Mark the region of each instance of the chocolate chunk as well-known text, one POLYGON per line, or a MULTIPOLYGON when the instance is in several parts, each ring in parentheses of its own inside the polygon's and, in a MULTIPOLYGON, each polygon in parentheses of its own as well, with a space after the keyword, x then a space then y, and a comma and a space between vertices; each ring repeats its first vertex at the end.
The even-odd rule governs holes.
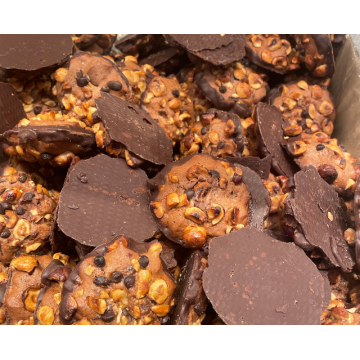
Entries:
POLYGON ((124 285, 129 289, 133 287, 135 283, 135 277, 132 275, 128 276, 124 279, 124 285))
POLYGON ((156 164, 166 164, 172 161, 172 141, 167 137, 165 132, 145 111, 138 108, 124 100, 104 92, 101 97, 95 100, 97 109, 97 113, 109 135, 110 140, 120 143, 126 146, 128 150, 143 159, 156 164))
POLYGON ((157 51, 150 54, 146 56, 139 61, 139 65, 141 66, 147 64, 156 67, 163 65, 175 56, 179 54, 178 50, 172 47, 164 47, 162 48, 157 50, 157 51))
POLYGON ((352 224, 343 201, 333 189, 321 178, 316 170, 313 166, 308 166, 295 174, 294 179, 295 183, 294 198, 289 201, 295 219, 298 223, 307 242, 313 247, 321 249, 333 265, 341 267, 344 272, 350 272, 354 264, 354 256, 349 246, 344 237, 344 233, 352 224))
POLYGON ((264 324, 320 324, 320 318, 325 298, 324 279, 310 259, 306 256, 304 252, 293 244, 288 244, 277 241, 250 226, 236 232, 213 239, 209 247, 208 268, 204 270, 203 283, 205 292, 217 313, 226 324, 251 325, 264 324))
POLYGON ((149 196, 146 187, 147 176, 142 170, 129 168, 124 160, 111 158, 102 154, 87 160, 81 160, 70 169, 68 179, 60 195, 58 222, 59 228, 67 235, 83 245, 92 246, 100 245, 108 240, 113 238, 112 234, 126 233, 141 241, 151 238, 156 231, 156 225, 148 206, 149 196), (85 184, 78 180, 77 175, 81 172, 85 173, 89 183, 85 184), (67 206, 75 203, 79 206, 79 210, 75 211, 68 208, 67 206))
POLYGON ((96 286, 107 287, 109 283, 109 280, 104 276, 95 276, 94 281, 93 281, 96 286))
POLYGON ((197 250, 192 253, 187 261, 178 281, 176 290, 174 295, 176 306, 171 317, 171 325, 193 325, 201 316, 205 311, 208 301, 203 290, 202 283, 202 276, 204 265, 201 260, 206 258, 205 257, 202 251, 197 250), (194 311, 198 316, 194 316, 194 311))
POLYGON ((138 260, 141 268, 145 270, 149 263, 149 260, 147 256, 146 255, 142 255, 138 260))
POLYGON ((110 81, 107 83, 107 87, 112 90, 116 91, 120 91, 122 88, 122 84, 120 82, 116 81, 110 81))
POLYGON ((67 34, 51 34, 53 35, 39 34, 36 35, 32 34, 13 34, 11 35, 1 35, 0 40, 0 68, 5 72, 6 76, 27 76, 36 74, 38 70, 44 71, 46 69, 50 69, 60 65, 67 61, 72 53, 73 43, 71 36, 67 34))
POLYGON ((259 103, 256 107, 254 117, 258 124, 259 140, 261 144, 260 147, 260 151, 262 156, 272 155, 272 170, 279 175, 283 175, 290 177, 294 175, 298 169, 294 162, 281 146, 281 142, 284 140, 283 129, 290 125, 278 109, 274 106, 262 103, 259 103))
POLYGON ((114 283, 118 283, 122 281, 123 277, 123 274, 120 272, 117 271, 113 272, 110 276, 110 282, 114 283))

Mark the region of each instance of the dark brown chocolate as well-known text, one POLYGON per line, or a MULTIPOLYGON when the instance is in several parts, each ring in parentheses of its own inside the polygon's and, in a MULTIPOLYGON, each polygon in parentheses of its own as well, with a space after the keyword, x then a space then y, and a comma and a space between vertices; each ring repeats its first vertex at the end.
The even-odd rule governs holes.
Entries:
POLYGON ((164 43, 163 35, 159 34, 130 34, 121 38, 115 42, 115 47, 123 53, 123 54, 136 56, 138 55, 141 57, 146 55, 150 52, 157 49, 160 45, 164 43))
POLYGON ((209 248, 209 267, 204 271, 203 280, 203 285, 206 294, 218 314, 226 324, 248 325, 263 324, 285 324, 320 324, 320 318, 325 298, 324 279, 316 267, 303 251, 293 244, 287 244, 273 239, 267 235, 251 227, 247 227, 236 232, 213 239, 209 248))
POLYGON ((258 174, 261 178, 262 179, 267 180, 269 177, 272 157, 273 156, 269 155, 262 159, 252 156, 241 157, 236 159, 227 157, 226 160, 230 162, 231 163, 237 163, 249 168, 258 174))
POLYGON ((356 233, 355 238, 355 242, 356 262, 360 270, 360 202, 360 176, 357 181, 356 188, 354 196, 354 206, 355 226, 356 233))

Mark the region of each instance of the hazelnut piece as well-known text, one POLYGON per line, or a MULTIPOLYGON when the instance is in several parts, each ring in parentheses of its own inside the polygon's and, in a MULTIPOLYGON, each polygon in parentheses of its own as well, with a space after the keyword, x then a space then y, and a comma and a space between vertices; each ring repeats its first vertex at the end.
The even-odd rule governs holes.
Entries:
POLYGON ((54 321, 54 313, 53 309, 48 306, 42 306, 44 307, 40 307, 37 313, 37 317, 41 325, 52 325, 54 321))
POLYGON ((200 165, 192 165, 187 171, 186 176, 189 181, 193 180, 197 180, 200 175, 204 175, 208 174, 208 171, 204 166, 200 165))
POLYGON ((201 224, 205 222, 206 220, 206 214, 200 209, 196 207, 190 207, 192 208, 187 208, 185 211, 185 217, 190 220, 198 224, 201 224))
POLYGON ((186 245, 193 248, 201 248, 204 244, 206 240, 206 232, 205 228, 195 225, 189 225, 191 226, 187 226, 184 230, 184 233, 183 240, 186 245))
POLYGON ((248 81, 251 87, 255 89, 259 89, 263 85, 263 81, 260 75, 259 75, 255 73, 250 73, 248 77, 248 81))
POLYGON ((180 201, 177 193, 173 192, 173 193, 168 194, 166 198, 166 205, 168 209, 172 209, 178 206, 179 202, 180 201))
POLYGON ((321 103, 319 108, 319 112, 325 116, 327 116, 331 114, 334 110, 334 105, 332 103, 325 100, 321 103))
POLYGON ((322 99, 322 98, 324 94, 324 93, 322 89, 319 85, 314 85, 312 89, 312 97, 318 100, 322 99))
POLYGON ((162 279, 156 279, 151 285, 149 291, 149 298, 155 301, 156 301, 156 303, 160 305, 161 304, 165 301, 169 294, 168 293, 168 288, 166 282, 162 279))
POLYGON ((150 203, 150 206, 154 213, 157 218, 162 218, 164 214, 164 211, 160 203, 161 202, 154 202, 154 201, 150 203))
POLYGON ((293 125, 286 127, 284 130, 284 134, 288 136, 295 136, 299 135, 302 131, 302 127, 299 125, 293 125))
POLYGON ((24 256, 13 259, 10 264, 10 265, 18 270, 30 273, 34 268, 38 266, 38 262, 36 258, 32 256, 24 256))
POLYGON ((90 308, 94 310, 96 312, 100 314, 104 314, 107 308, 107 305, 105 300, 104 299, 100 299, 93 297, 89 297, 88 300, 90 308))
POLYGON ((237 85, 236 90, 237 95, 241 98, 247 98, 251 96, 251 86, 244 82, 241 82, 237 85))
POLYGON ((30 287, 24 292, 23 296, 23 300, 26 310, 31 311, 29 312, 34 312, 36 307, 37 301, 38 296, 41 290, 41 288, 39 287, 30 287))
POLYGON ((210 221, 211 221, 212 225, 215 225, 219 223, 223 218, 225 214, 224 210, 222 206, 218 204, 212 204, 210 208, 207 210, 207 214, 210 221))
POLYGON ((159 79, 155 79, 150 83, 149 88, 151 92, 152 92, 154 96, 158 97, 162 95, 166 92, 166 87, 163 81, 159 79))

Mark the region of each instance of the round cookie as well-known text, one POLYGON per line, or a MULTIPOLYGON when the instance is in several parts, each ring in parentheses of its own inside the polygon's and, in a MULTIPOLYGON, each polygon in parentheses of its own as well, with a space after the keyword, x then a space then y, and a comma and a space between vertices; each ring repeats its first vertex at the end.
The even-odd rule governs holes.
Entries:
POLYGON ((199 120, 193 125, 185 136, 181 141, 180 146, 180 152, 183 157, 195 153, 202 153, 209 154, 216 157, 222 157, 226 156, 241 157, 244 149, 244 142, 242 136, 242 131, 240 118, 235 114, 213 109, 211 109, 206 112, 199 114, 199 120))
POLYGON ((23 172, 18 172, 13 168, 9 168, 8 175, 0 178, 0 249, 0 260, 5 264, 9 264, 17 251, 22 251, 28 254, 40 251, 48 242, 54 213, 56 206, 56 202, 51 196, 53 191, 49 191, 41 185, 37 184, 31 179, 31 175, 23 172))
POLYGON ((98 121, 91 116, 95 111, 95 98, 101 96, 101 91, 107 92, 133 103, 134 99, 133 93, 130 85, 127 79, 112 61, 102 56, 77 51, 71 59, 68 68, 59 68, 55 73, 55 78, 57 82, 56 89, 58 100, 69 115, 83 121, 89 126, 91 126, 98 121))
POLYGON ((253 106, 259 102, 266 96, 267 88, 267 76, 263 74, 259 74, 250 64, 249 60, 244 60, 240 62, 233 63, 225 67, 214 67, 206 65, 202 65, 200 70, 195 73, 195 81, 204 96, 218 109, 230 112, 234 112, 242 118, 245 118, 251 115, 253 106))
POLYGON ((112 45, 116 39, 116 35, 112 34, 72 34, 72 39, 77 49, 85 51, 92 53, 97 53, 103 55, 109 53, 111 49, 112 45))
POLYGON ((163 268, 160 256, 162 248, 160 243, 156 241, 140 244, 129 238, 123 236, 97 248, 83 259, 75 268, 63 286, 62 297, 60 305, 60 315, 63 322, 67 324, 117 324, 121 325, 134 324, 142 325, 147 324, 159 324, 166 323, 169 319, 168 315, 171 310, 175 285, 171 275, 163 268))
POLYGON ((189 128, 194 122, 194 113, 192 101, 182 89, 176 78, 168 78, 156 76, 149 83, 142 97, 141 108, 147 111, 152 118, 157 121, 160 126, 164 129, 167 135, 173 142, 173 146, 180 141, 189 128))
POLYGON ((203 284, 205 292, 217 313, 226 324, 247 325, 314 324, 320 324, 320 318, 324 304, 330 301, 329 295, 325 290, 324 279, 316 267, 303 251, 293 244, 289 244, 275 240, 267 235, 251 227, 247 227, 236 232, 212 240, 209 249, 208 267, 203 273, 203 284))
POLYGON ((280 86, 271 96, 269 100, 270 104, 276 106, 288 120, 293 127, 289 131, 290 136, 297 134, 302 131, 309 133, 313 133, 322 131, 329 135, 333 132, 333 125, 336 115, 335 108, 332 97, 328 90, 324 89, 318 85, 310 85, 304 80, 280 86))
POLYGON ((3 144, 4 152, 11 157, 16 157, 24 160, 28 162, 38 162, 43 165, 48 163, 54 166, 68 166, 75 155, 79 156, 83 156, 96 148, 95 135, 92 129, 88 128, 85 123, 73 117, 66 115, 56 114, 53 110, 52 112, 36 116, 29 119, 23 119, 11 130, 4 133, 5 142, 3 144))
POLYGON ((268 214, 267 192, 263 185, 259 176, 251 170, 239 164, 233 165, 226 161, 222 161, 209 155, 199 155, 195 154, 168 165, 154 178, 148 182, 151 191, 150 196, 150 206, 159 228, 168 239, 178 243, 185 247, 196 248, 205 248, 213 237, 220 236, 243 227, 250 223, 263 229, 263 222, 268 214))
POLYGON ((25 255, 13 259, 10 264, 9 271, 9 281, 4 300, 4 304, 7 316, 7 323, 13 325, 34 325, 34 313, 37 303, 37 299, 42 287, 41 278, 42 273, 52 260, 50 256, 46 255, 40 256, 32 255, 25 255))

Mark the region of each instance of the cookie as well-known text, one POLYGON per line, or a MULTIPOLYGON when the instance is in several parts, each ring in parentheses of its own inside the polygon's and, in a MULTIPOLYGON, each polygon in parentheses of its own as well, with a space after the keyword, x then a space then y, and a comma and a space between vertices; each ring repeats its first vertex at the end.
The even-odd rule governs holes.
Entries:
POLYGON ((218 109, 230 112, 234 112, 242 118, 245 118, 251 115, 253 106, 263 99, 266 95, 267 89, 267 76, 263 74, 258 74, 246 59, 245 61, 233 63, 225 67, 214 67, 203 65, 195 75, 195 81, 204 96, 218 109))
POLYGON ((249 169, 237 164, 232 165, 228 162, 217 159, 209 155, 199 155, 195 154, 168 165, 155 177, 148 182, 151 190, 150 201, 150 206, 159 227, 168 239, 190 248, 205 248, 212 238, 241 228, 250 223, 263 229, 263 223, 268 214, 268 194, 257 174, 249 169))
POLYGON ((113 44, 116 39, 116 35, 112 34, 72 34, 72 39, 77 49, 85 51, 92 53, 97 53, 101 55, 108 54, 110 51, 113 44))
POLYGON ((134 157, 131 153, 138 157, 143 161, 148 161, 154 164, 163 165, 171 162, 173 153, 172 142, 167 136, 165 132, 156 121, 151 118, 144 110, 138 108, 124 100, 110 94, 102 93, 101 97, 95 100, 97 110, 95 115, 102 121, 93 126, 94 131, 98 124, 101 125, 96 133, 96 140, 98 147, 106 149, 106 152, 111 156, 115 151, 115 149, 121 149, 128 165, 136 167, 136 160, 131 159, 134 157))
POLYGON ((276 106, 288 120, 293 127, 291 130, 291 135, 304 131, 308 133, 314 133, 319 131, 323 131, 330 136, 333 131, 336 112, 332 96, 329 92, 318 85, 309 85, 305 80, 280 86, 272 95, 269 100, 270 104, 276 106))
POLYGON ((173 294, 175 287, 174 281, 163 266, 159 255, 162 249, 160 243, 156 241, 140 244, 124 235, 97 248, 82 260, 73 271, 63 287, 60 309, 60 317, 65 324, 117 324, 121 325, 134 324, 140 325, 149 324, 159 324, 166 323, 169 318, 168 314, 171 310, 173 294))
POLYGON ((226 65, 234 61, 237 61, 241 59, 245 56, 245 41, 243 35, 235 34, 222 35, 214 34, 166 34, 165 38, 169 45, 185 49, 199 61, 205 61, 215 65, 226 65))
POLYGON ((0 178, 0 229, 0 261, 5 264, 9 264, 17 251, 28 253, 36 253, 42 250, 48 242, 54 213, 56 206, 56 202, 52 197, 52 191, 47 189, 39 183, 36 185, 29 173, 19 172, 14 168, 8 168, 7 175, 0 178))
POLYGON ((65 115, 58 114, 51 112, 28 119, 23 119, 11 130, 6 131, 3 136, 6 141, 2 144, 5 153, 11 157, 15 157, 30 162, 38 162, 43 165, 50 164, 53 166, 68 166, 75 155, 83 157, 96 149, 95 135, 91 128, 87 127, 85 123, 76 118, 65 115))
POLYGON ((127 79, 112 61, 100 55, 85 53, 78 50, 70 60, 68 68, 59 68, 55 73, 57 97, 63 108, 69 116, 74 117, 84 122, 89 126, 99 121, 91 117, 95 110, 95 98, 101 96, 101 91, 104 91, 133 103, 134 99, 133 93, 130 85, 127 79))
POLYGON ((103 244, 121 233, 125 233, 139 241, 143 241, 152 237, 157 230, 155 221, 149 208, 149 195, 146 185, 147 177, 143 170, 129 168, 124 160, 111 158, 101 154, 87 160, 81 160, 70 169, 68 180, 61 192, 60 197, 58 217, 58 226, 63 233, 83 245, 95 247, 103 244))
POLYGON ((280 242, 251 227, 247 227, 236 232, 212 240, 209 249, 208 267, 203 273, 203 284, 205 292, 217 313, 226 324, 246 325, 269 324, 273 325, 288 324, 298 325, 303 324, 320 324, 320 317, 325 300, 324 279, 316 267, 303 251, 294 245, 280 242))
POLYGON ((294 240, 297 245, 307 250, 311 250, 314 248, 320 249, 330 262, 335 266, 341 267, 344 272, 350 272, 354 265, 354 255, 345 238, 344 234, 347 229, 352 228, 352 222, 349 215, 346 211, 346 207, 343 201, 333 189, 320 176, 314 166, 307 166, 294 175, 294 180, 295 188, 293 198, 287 201, 292 210, 293 216, 298 225, 294 235, 294 240))
POLYGON ((200 325, 206 314, 206 309, 208 301, 202 287, 202 274, 207 265, 207 261, 202 251, 195 250, 188 259, 179 279, 174 296, 176 305, 171 317, 171 325, 200 325))
POLYGON ((48 71, 52 71, 67 61, 72 53, 73 48, 73 44, 71 36, 66 34, 63 35, 59 34, 45 35, 47 34, 2 34, 0 41, 0 71, 4 77, 15 77, 19 79, 32 77, 48 71))
POLYGON ((34 313, 36 306, 38 297, 42 287, 41 278, 42 273, 52 260, 51 256, 45 255, 41 256, 33 255, 23 255, 12 260, 9 269, 9 281, 4 300, 4 304, 7 316, 7 323, 13 325, 34 325, 34 313))
POLYGON ((189 128, 194 124, 194 114, 192 101, 182 89, 176 78, 168 78, 156 76, 149 83, 146 90, 143 94, 141 104, 141 108, 149 113, 152 118, 157 121, 160 126, 164 129, 167 135, 173 142, 173 146, 180 141, 189 128))
POLYGON ((216 157, 224 157, 226 156, 241 157, 244 149, 244 142, 242 136, 241 122, 239 117, 233 113, 229 113, 215 109, 211 109, 206 112, 199 114, 199 121, 195 123, 181 141, 180 144, 180 155, 185 156, 195 153, 200 153, 209 154, 216 157))
POLYGON ((115 47, 123 53, 123 54, 135 56, 140 58, 155 50, 164 43, 164 39, 163 35, 159 34, 130 34, 121 38, 115 42, 115 47))

